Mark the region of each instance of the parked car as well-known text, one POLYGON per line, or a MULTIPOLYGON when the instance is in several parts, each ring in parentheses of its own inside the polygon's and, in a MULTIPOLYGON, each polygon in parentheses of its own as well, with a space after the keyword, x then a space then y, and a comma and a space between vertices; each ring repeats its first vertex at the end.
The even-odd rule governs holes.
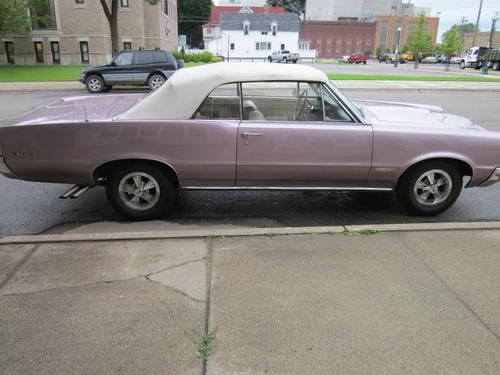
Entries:
POLYGON ((174 57, 170 52, 156 49, 150 50, 141 49, 139 50, 125 50, 119 53, 108 65, 88 67, 81 70, 78 80, 84 84, 89 92, 94 93, 99 93, 104 91, 108 91, 115 85, 130 85, 149 86, 151 90, 155 90, 161 86, 178 68, 183 67, 183 61, 177 63, 174 57))
POLYGON ((438 61, 438 59, 434 56, 426 56, 428 57, 424 57, 421 61, 421 63, 428 64, 433 63, 437 63, 438 61))
POLYGON ((400 60, 402 60, 402 62, 414 61, 415 57, 411 52, 405 52, 407 53, 402 53, 400 56, 400 60))
POLYGON ((367 56, 363 55, 365 54, 356 53, 349 56, 347 62, 350 64, 359 64, 361 63, 366 64, 367 62, 367 56))
POLYGON ((295 65, 300 58, 299 54, 297 53, 292 53, 288 50, 282 50, 280 51, 275 51, 268 57, 268 61, 271 62, 282 62, 287 63, 290 61, 294 63, 295 65))
POLYGON ((461 56, 454 56, 450 58, 450 63, 453 64, 460 64, 463 59, 461 56))
POLYGON ((395 55, 390 53, 385 53, 385 54, 378 56, 378 59, 379 63, 383 63, 381 62, 387 63, 391 63, 394 61, 395 57, 395 55))
POLYGON ((0 172, 9 177, 32 181, 77 184, 60 197, 77 197, 90 188, 100 185, 105 187, 108 200, 117 211, 128 218, 140 220, 160 217, 171 211, 178 189, 242 189, 395 191, 400 202, 409 212, 421 215, 435 215, 449 208, 461 194, 464 178, 468 179, 466 187, 488 186, 500 180, 500 133, 487 131, 466 118, 445 113, 438 106, 362 100, 353 102, 337 89, 323 72, 306 65, 281 66, 264 63, 215 63, 178 71, 161 87, 147 96, 126 94, 99 96, 81 96, 64 99, 61 103, 38 110, 16 125, 0 127, 0 172))

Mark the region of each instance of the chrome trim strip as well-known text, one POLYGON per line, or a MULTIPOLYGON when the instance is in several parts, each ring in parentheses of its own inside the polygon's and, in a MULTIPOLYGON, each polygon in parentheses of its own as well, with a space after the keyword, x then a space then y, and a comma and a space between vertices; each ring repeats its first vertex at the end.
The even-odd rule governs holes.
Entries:
POLYGON ((10 178, 17 178, 17 176, 10 170, 5 161, 5 158, 2 156, 0 156, 0 174, 10 178))
POLYGON ((339 190, 344 191, 393 191, 393 188, 379 188, 357 187, 247 187, 249 186, 242 187, 238 186, 224 187, 183 186, 181 186, 181 189, 190 190, 282 190, 280 191, 293 190, 299 191, 301 190, 306 191, 311 190, 322 191, 320 190, 329 191, 339 190))
POLYGON ((496 168, 487 180, 480 184, 479 187, 485 187, 490 186, 498 182, 500 182, 500 168, 496 168))

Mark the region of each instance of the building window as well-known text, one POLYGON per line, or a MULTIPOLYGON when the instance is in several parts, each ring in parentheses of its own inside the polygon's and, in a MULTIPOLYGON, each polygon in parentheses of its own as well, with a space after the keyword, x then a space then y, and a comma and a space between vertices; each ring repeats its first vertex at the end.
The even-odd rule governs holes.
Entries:
POLYGON ((54 64, 60 64, 60 49, 59 42, 55 41, 52 41, 51 44, 52 60, 54 64))
POLYGON ((57 30, 54 4, 54 0, 47 0, 45 1, 32 2, 29 8, 29 11, 33 30, 57 30))
POLYGON ((268 32, 267 31, 263 31, 262 30, 261 35, 268 35, 268 32))
POLYGON ((123 49, 126 50, 131 50, 132 48, 132 42, 123 42, 123 49))
POLYGON ((230 48, 231 50, 235 50, 235 43, 230 43, 230 48))
POLYGON ((346 44, 349 45, 351 45, 351 40, 346 40, 346 44))
POLYGON ((322 44, 322 39, 317 39, 316 43, 318 44, 322 44))
POLYGON ((277 26, 276 24, 272 24, 271 27, 272 35, 275 36, 276 36, 277 32, 277 26))
POLYGON ((207 30, 207 34, 211 34, 212 33, 212 29, 210 28, 205 29, 207 30))
POLYGON ((327 39, 327 44, 332 44, 332 40, 331 39, 327 39))
POLYGON ((88 42, 86 41, 81 41, 80 44, 81 62, 84 63, 89 63, 89 51, 88 42))
POLYGON ((256 49, 257 51, 261 50, 265 51, 266 50, 271 50, 271 43, 269 42, 256 42, 256 49))
POLYGON ((342 39, 337 39, 337 45, 341 45, 342 43, 342 39))
POLYGON ((164 4, 163 11, 165 15, 169 15, 169 4, 168 0, 164 0, 164 4))
POLYGON ((280 50, 285 50, 285 44, 281 44, 280 46, 280 50))
POLYGON ((15 62, 14 53, 14 47, 13 42, 6 42, 4 43, 7 57, 7 62, 9 63, 13 63, 15 62))
POLYGON ((382 51, 386 50, 387 36, 388 21, 383 21, 381 22, 380 31, 380 39, 379 43, 382 51))
POLYGON ((45 62, 44 61, 43 47, 43 43, 40 41, 36 42, 34 42, 34 46, 36 59, 36 62, 41 63, 45 62))
POLYGON ((84 4, 85 0, 75 0, 75 3, 78 4, 84 4))
POLYGON ((366 41, 366 45, 369 46, 372 44, 371 41, 366 41))
POLYGON ((250 25, 247 23, 246 22, 243 26, 244 35, 249 35, 249 29, 250 25))
POLYGON ((128 9, 129 5, 129 1, 127 0, 121 0, 121 7, 127 7, 128 9))

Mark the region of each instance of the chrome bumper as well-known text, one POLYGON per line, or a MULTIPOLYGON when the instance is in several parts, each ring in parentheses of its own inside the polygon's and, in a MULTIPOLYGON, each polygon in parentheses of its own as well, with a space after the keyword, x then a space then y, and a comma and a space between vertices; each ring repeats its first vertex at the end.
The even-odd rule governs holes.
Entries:
POLYGON ((493 173, 492 173, 488 179, 479 185, 481 187, 486 187, 494 184, 500 181, 500 168, 496 168, 493 173))
POLYGON ((3 156, 0 156, 0 174, 2 174, 10 178, 16 178, 15 174, 11 171, 5 162, 5 160, 3 156))

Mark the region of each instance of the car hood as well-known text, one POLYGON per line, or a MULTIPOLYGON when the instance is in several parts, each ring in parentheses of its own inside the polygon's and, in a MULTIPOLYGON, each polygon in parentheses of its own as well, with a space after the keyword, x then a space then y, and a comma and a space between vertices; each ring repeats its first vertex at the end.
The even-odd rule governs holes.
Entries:
POLYGON ((442 108, 437 106, 397 102, 378 101, 370 100, 357 100, 356 103, 362 110, 365 115, 374 125, 378 123, 399 125, 401 124, 436 127, 442 127, 457 128, 475 130, 485 130, 473 123, 470 119, 460 116, 450 114, 445 112, 442 108))
POLYGON ((87 67, 83 68, 80 73, 82 74, 85 73, 91 72, 93 71, 97 71, 105 67, 107 67, 110 65, 102 64, 104 65, 99 65, 87 67))
POLYGON ((38 108, 15 125, 33 125, 46 123, 81 122, 109 120, 126 111, 145 96, 145 94, 123 94, 111 95, 87 95, 70 97, 64 98, 58 103, 44 107, 38 108))

